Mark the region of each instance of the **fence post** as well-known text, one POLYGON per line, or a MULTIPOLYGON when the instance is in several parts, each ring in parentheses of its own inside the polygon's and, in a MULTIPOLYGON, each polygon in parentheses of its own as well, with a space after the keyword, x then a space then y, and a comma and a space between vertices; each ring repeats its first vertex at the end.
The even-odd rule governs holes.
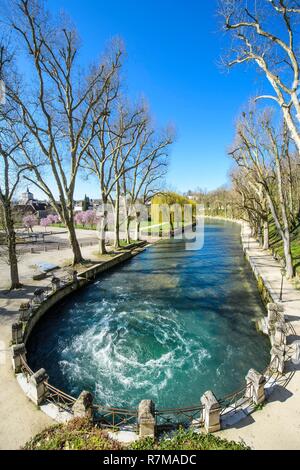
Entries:
POLYGON ((29 388, 28 395, 31 400, 37 405, 40 405, 44 400, 47 394, 46 382, 48 381, 48 376, 46 373, 45 369, 40 369, 30 377, 29 382, 29 388))
POLYGON ((263 403, 265 400, 265 391, 264 387, 266 382, 266 378, 254 369, 250 369, 246 377, 247 387, 245 396, 252 399, 253 403, 256 405, 263 403))
POLYGON ((41 304, 45 299, 45 290, 43 288, 39 288, 34 291, 34 295, 33 302, 36 304, 41 304))
POLYGON ((22 362, 22 355, 26 361, 26 349, 24 343, 20 343, 22 344, 17 344, 12 346, 11 351, 12 349, 12 363, 13 369, 16 374, 21 372, 22 362))
POLYGON ((12 343, 15 344, 19 344, 23 343, 23 326, 22 322, 19 322, 12 324, 12 343))
POLYGON ((270 303, 267 305, 268 315, 268 320, 269 326, 271 329, 273 324, 274 325, 277 321, 282 320, 284 321, 283 306, 275 303, 270 303))
POLYGON ((285 346, 282 344, 274 344, 274 345, 271 350, 271 368, 276 371, 282 374, 284 373, 285 363, 285 346))
POLYGON ((86 391, 82 391, 72 407, 72 412, 73 410, 74 417, 92 419, 93 417, 93 396, 90 392, 86 391))
POLYGON ((55 277, 53 277, 51 281, 52 290, 54 293, 58 291, 59 290, 61 286, 61 282, 59 278, 55 277))
POLYGON ((204 426, 207 433, 213 433, 218 431, 221 429, 220 416, 221 408, 219 403, 212 391, 207 391, 201 398, 201 403, 204 408, 203 410, 204 426))
POLYGON ((138 410, 139 437, 142 438, 150 437, 155 438, 155 403, 151 400, 142 400, 139 405, 138 410))
POLYGON ((286 327, 284 323, 280 321, 275 323, 275 328, 273 338, 273 345, 279 345, 279 346, 283 345, 285 346, 287 342, 286 335, 286 327))

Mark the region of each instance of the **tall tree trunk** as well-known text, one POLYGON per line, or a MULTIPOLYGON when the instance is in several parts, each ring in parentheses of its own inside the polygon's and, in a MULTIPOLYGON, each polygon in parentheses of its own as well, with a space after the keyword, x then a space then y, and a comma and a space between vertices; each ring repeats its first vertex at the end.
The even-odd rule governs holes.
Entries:
POLYGON ((74 219, 73 218, 69 218, 65 221, 69 234, 69 239, 73 253, 73 265, 79 264, 83 262, 84 261, 76 234, 74 223, 74 219))
POLYGON ((20 288, 21 286, 19 279, 18 264, 17 256, 16 251, 16 236, 14 228, 14 224, 12 216, 11 206, 8 202, 4 209, 6 230, 7 234, 8 253, 8 257, 10 268, 10 289, 12 290, 20 288))
POLYGON ((290 239, 290 235, 289 230, 285 231, 282 229, 276 209, 273 201, 269 193, 267 193, 267 197, 271 212, 278 232, 281 238, 283 243, 285 260, 287 275, 289 278, 293 278, 294 274, 293 261, 291 253, 290 239))
POLYGON ((267 219, 263 224, 263 248, 264 250, 268 250, 269 248, 269 225, 267 219))
POLYGON ((103 215, 101 219, 99 234, 99 254, 107 254, 106 246, 106 242, 107 222, 107 218, 108 214, 107 212, 106 203, 105 202, 104 208, 103 215))
POLYGON ((283 241, 284 252, 286 265, 286 269, 287 277, 291 279, 292 277, 293 279, 295 272, 294 274, 293 260, 291 250, 290 234, 288 229, 284 234, 283 241))
POLYGON ((119 183, 117 183, 116 188, 116 197, 114 211, 114 236, 115 238, 114 243, 114 247, 116 248, 120 248, 120 192, 119 183))
POLYGON ((130 225, 131 221, 129 216, 127 214, 126 225, 126 240, 129 245, 131 242, 130 229, 130 225))

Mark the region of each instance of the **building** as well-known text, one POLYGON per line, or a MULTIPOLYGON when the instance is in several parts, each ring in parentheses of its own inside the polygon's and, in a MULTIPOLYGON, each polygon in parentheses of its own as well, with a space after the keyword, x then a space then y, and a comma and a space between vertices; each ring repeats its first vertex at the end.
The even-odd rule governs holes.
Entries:
POLYGON ((26 192, 22 193, 21 197, 18 203, 14 207, 15 211, 18 213, 20 218, 22 218, 27 215, 33 215, 39 220, 46 217, 50 214, 55 214, 55 211, 49 202, 45 201, 40 201, 34 198, 34 194, 27 188, 26 192))

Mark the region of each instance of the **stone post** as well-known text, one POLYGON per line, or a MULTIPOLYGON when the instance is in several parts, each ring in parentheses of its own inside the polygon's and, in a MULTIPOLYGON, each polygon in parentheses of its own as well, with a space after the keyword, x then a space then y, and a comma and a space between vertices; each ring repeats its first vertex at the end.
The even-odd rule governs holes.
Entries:
POLYGON ((25 303, 23 303, 21 304, 19 309, 20 315, 20 321, 28 321, 29 317, 30 319, 31 311, 31 307, 29 302, 25 303))
POLYGON ((279 345, 279 346, 283 345, 285 346, 287 342, 286 335, 286 327, 284 323, 282 322, 279 322, 275 323, 275 328, 273 338, 273 345, 279 345))
POLYGON ((55 292, 59 290, 61 286, 61 282, 59 278, 55 277, 53 277, 51 281, 52 287, 52 291, 55 292))
POLYGON ((284 373, 285 361, 285 347, 282 343, 281 345, 276 344, 272 347, 271 352, 271 368, 276 371, 282 374, 284 373))
POLYGON ((93 396, 90 392, 84 391, 83 390, 75 402, 72 408, 73 413, 75 417, 92 419, 93 417, 93 396))
POLYGON ((139 436, 141 438, 151 437, 154 438, 155 436, 155 405, 152 400, 144 400, 140 402, 138 409, 138 414, 139 436))
POLYGON ((19 344, 23 343, 23 326, 22 322, 17 322, 12 325, 12 343, 15 344, 19 344))
POLYGON ((254 369, 250 369, 246 377, 247 386, 246 395, 244 395, 248 398, 251 398, 254 404, 257 405, 263 403, 265 400, 265 390, 264 388, 266 381, 265 377, 255 370, 254 369))
POLYGON ((211 391, 207 391, 201 398, 201 403, 204 407, 203 412, 204 423, 205 431, 208 433, 213 433, 218 431, 221 429, 220 418, 220 414, 221 410, 220 405, 215 396, 211 391))
POLYGON ((270 327, 278 321, 280 320, 284 320, 283 307, 284 306, 274 303, 270 303, 267 305, 268 315, 268 319, 269 325, 270 327))
POLYGON ((40 288, 34 291, 34 303, 39 304, 41 304, 45 299, 45 293, 44 289, 40 288))
POLYGON ((20 343, 22 344, 17 344, 13 346, 12 345, 11 351, 12 349, 12 363, 13 369, 15 373, 20 373, 22 365, 21 356, 26 360, 26 349, 24 343, 20 343))
POLYGON ((40 405, 43 402, 47 395, 47 389, 45 384, 48 380, 48 376, 46 373, 45 369, 40 369, 30 377, 29 382, 28 392, 28 396, 36 405, 40 405))

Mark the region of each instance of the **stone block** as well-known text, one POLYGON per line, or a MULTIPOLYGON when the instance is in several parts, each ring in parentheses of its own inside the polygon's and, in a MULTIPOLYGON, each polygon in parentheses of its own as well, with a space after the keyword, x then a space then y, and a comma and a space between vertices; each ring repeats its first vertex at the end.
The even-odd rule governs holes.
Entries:
POLYGON ((12 325, 12 343, 15 344, 19 344, 23 343, 23 323, 21 322, 17 322, 13 324, 12 325))
POLYGON ((250 369, 246 377, 247 388, 246 391, 246 397, 252 399, 253 403, 256 405, 263 403, 265 400, 265 389, 264 387, 266 383, 266 378, 261 374, 255 370, 254 369, 250 369))
POLYGON ((220 414, 221 410, 220 405, 213 392, 207 391, 201 398, 201 403, 204 407, 203 412, 204 426, 207 433, 211 433, 219 431, 221 427, 220 418, 220 414))
POLYGON ((17 344, 13 346, 12 345, 11 351, 12 349, 12 363, 13 369, 15 373, 19 373, 21 372, 22 362, 22 356, 26 361, 26 350, 25 346, 22 342, 21 344, 17 344))
POLYGON ((72 408, 73 413, 75 417, 92 419, 93 415, 93 396, 90 392, 86 391, 82 391, 72 408))
POLYGON ((139 436, 140 438, 155 437, 155 404, 150 400, 144 400, 140 402, 138 409, 138 414, 139 436))
POLYGON ((48 376, 46 373, 45 369, 40 369, 30 377, 29 381, 28 396, 36 405, 40 405, 45 399, 47 395, 48 392, 45 384, 46 384, 48 380, 48 376))

